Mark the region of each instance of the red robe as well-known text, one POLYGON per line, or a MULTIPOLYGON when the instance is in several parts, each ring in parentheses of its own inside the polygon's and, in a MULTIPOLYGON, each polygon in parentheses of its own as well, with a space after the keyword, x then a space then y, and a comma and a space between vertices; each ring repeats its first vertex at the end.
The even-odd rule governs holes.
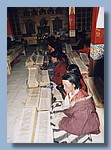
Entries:
POLYGON ((87 89, 87 87, 83 79, 81 77, 80 82, 82 86, 82 89, 86 91, 87 89))
POLYGON ((90 53, 90 48, 85 46, 84 47, 83 49, 80 49, 76 52, 82 53, 86 53, 88 56, 90 53))
POLYGON ((76 99, 77 101, 74 106, 64 110, 64 112, 67 117, 63 117, 62 119, 59 123, 59 127, 61 130, 65 130, 67 132, 75 135, 88 134, 98 134, 100 133, 100 129, 99 128, 100 124, 98 116, 96 112, 96 111, 93 100, 94 99, 90 98, 86 100, 79 101, 81 97, 82 99, 83 97, 83 99, 88 96, 86 92, 82 89, 80 89, 80 90, 76 95, 76 99))
POLYGON ((63 61, 59 61, 55 67, 54 68, 54 74, 52 78, 52 81, 58 85, 62 85, 62 76, 67 73, 66 66, 66 65, 63 61))

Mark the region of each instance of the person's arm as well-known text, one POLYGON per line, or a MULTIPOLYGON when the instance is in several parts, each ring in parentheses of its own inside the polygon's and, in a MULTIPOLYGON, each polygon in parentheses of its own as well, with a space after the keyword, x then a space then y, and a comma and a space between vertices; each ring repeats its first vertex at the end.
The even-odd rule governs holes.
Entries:
POLYGON ((60 80, 60 84, 62 84, 62 77, 67 73, 66 69, 66 65, 62 65, 60 68, 60 77, 59 75, 60 80))
POLYGON ((80 49, 76 52, 83 53, 84 53, 84 47, 83 49, 80 49))
POLYGON ((61 65, 57 67, 54 72, 54 76, 52 78, 53 82, 54 82, 58 85, 62 85, 62 79, 63 75, 67 73, 66 68, 66 66, 65 65, 61 65))
POLYGON ((82 89, 86 91, 87 89, 87 87, 83 79, 80 79, 80 82, 82 86, 82 89))
POLYGON ((62 130, 64 130, 69 133, 73 134, 78 135, 82 133, 82 129, 83 129, 88 117, 88 114, 87 109, 83 108, 85 107, 78 108, 78 109, 74 107, 73 108, 65 110, 68 112, 64 114, 67 115, 68 113, 68 117, 63 117, 61 121, 59 123, 59 128, 62 130), (73 109, 77 109, 76 111, 72 110, 73 109), (70 114, 70 110, 72 111, 70 114), (67 111, 69 110, 69 112, 67 111))

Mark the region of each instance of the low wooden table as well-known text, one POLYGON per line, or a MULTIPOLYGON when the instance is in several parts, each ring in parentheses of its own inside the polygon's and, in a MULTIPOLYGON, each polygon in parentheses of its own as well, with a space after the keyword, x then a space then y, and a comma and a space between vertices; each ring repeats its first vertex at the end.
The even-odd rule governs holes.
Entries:
MULTIPOLYGON (((24 45, 22 44, 18 44, 14 46, 8 50, 7 57, 7 73, 10 74, 11 74, 11 64, 14 59, 26 50, 24 50, 24 45)), ((25 53, 24 52, 24 54, 25 54, 25 53)))
POLYGON ((104 107, 104 83, 100 77, 88 77, 88 80, 87 78, 86 82, 88 89, 88 91, 91 93, 94 100, 96 106, 102 108, 100 107, 104 107))

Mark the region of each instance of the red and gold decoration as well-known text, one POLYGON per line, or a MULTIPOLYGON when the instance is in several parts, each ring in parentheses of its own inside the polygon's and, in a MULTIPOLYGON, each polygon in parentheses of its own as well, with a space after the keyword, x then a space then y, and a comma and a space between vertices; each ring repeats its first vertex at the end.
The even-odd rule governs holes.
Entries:
POLYGON ((92 27, 91 42, 91 46, 90 57, 94 60, 98 60, 103 58, 104 56, 104 8, 102 7, 94 7, 93 10, 92 23, 92 27))
POLYGON ((71 37, 75 37, 75 7, 69 7, 69 36, 71 37))

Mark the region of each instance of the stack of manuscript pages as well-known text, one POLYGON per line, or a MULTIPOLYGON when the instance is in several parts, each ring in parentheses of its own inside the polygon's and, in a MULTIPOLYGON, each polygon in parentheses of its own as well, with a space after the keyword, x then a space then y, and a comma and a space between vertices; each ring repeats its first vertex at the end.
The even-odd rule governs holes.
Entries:
POLYGON ((36 64, 36 54, 34 53, 30 56, 29 56, 25 63, 26 65, 26 67, 30 67, 36 64))
POLYGON ((34 143, 53 143, 53 135, 52 130, 50 124, 50 116, 51 100, 51 89, 49 88, 41 88, 40 97, 40 98, 39 104, 37 108, 38 114, 37 121, 36 125, 37 124, 36 128, 35 133, 34 143))
POLYGON ((40 96, 41 88, 39 87, 35 88, 31 88, 27 90, 28 97, 26 102, 25 107, 31 108, 35 108, 38 107, 40 99, 40 96))
POLYGON ((39 85, 41 86, 45 86, 50 85, 50 81, 49 77, 48 70, 42 70, 42 74, 40 74, 41 77, 39 81, 39 85))
POLYGON ((66 54, 69 62, 69 64, 73 64, 73 57, 74 56, 70 55, 70 53, 68 53, 66 54))
POLYGON ((17 134, 14 142, 17 143, 53 143, 53 133, 50 124, 50 117, 51 99, 51 89, 49 88, 41 88, 40 87, 36 88, 30 89, 30 95, 27 100, 21 116, 18 129, 18 133, 17 134))
POLYGON ((28 77, 28 87, 31 88, 41 86, 46 86, 50 84, 50 78, 49 80, 48 70, 42 70, 38 67, 31 67, 33 68, 28 68, 29 72, 28 77))
POLYGON ((30 57, 31 56, 29 56, 26 61, 25 63, 26 67, 30 67, 33 66, 33 62, 30 57))
POLYGON ((39 75, 38 77, 38 70, 35 66, 35 68, 28 68, 29 72, 28 77, 28 82, 27 83, 29 88, 39 87, 38 86, 39 84, 38 79, 39 75))
POLYGON ((18 125, 19 127, 18 134, 15 136, 17 136, 14 141, 14 143, 34 143, 35 129, 36 122, 37 118, 37 113, 36 108, 24 108, 20 119, 20 124, 18 125))
POLYGON ((14 143, 53 143, 53 132, 50 125, 50 111, 37 111, 36 108, 24 108, 20 119, 20 125, 18 134, 14 141, 14 143))
POLYGON ((40 111, 50 111, 51 105, 51 89, 49 88, 41 88, 40 97, 39 106, 38 104, 37 110, 40 111))
POLYGON ((73 51, 72 54, 74 59, 80 59, 80 58, 79 54, 75 51, 73 51))
POLYGON ((30 97, 39 97, 40 95, 41 87, 37 87, 35 88, 31 88, 27 89, 28 95, 30 97))
POLYGON ((72 51, 72 47, 71 44, 65 44, 66 52, 69 53, 72 51))
POLYGON ((37 120, 37 124, 36 128, 35 133, 34 143, 53 143, 53 132, 51 128, 50 121, 50 111, 39 111, 38 114, 37 120))
POLYGON ((87 81, 86 79, 86 84, 88 88, 88 91, 91 95, 92 93, 92 96, 97 107, 104 107, 104 84, 101 78, 97 77, 88 77, 87 81))
POLYGON ((48 64, 49 63, 49 59, 48 55, 45 55, 44 58, 44 63, 48 64))
POLYGON ((80 57, 76 51, 72 51, 66 54, 68 58, 70 64, 74 64, 75 63, 74 60, 76 59, 80 59, 80 57))
POLYGON ((80 53, 81 60, 83 61, 86 66, 89 66, 89 59, 87 54, 85 53, 80 53))
POLYGON ((61 93, 59 92, 60 91, 55 88, 53 88, 52 95, 53 93, 53 97, 54 97, 59 101, 63 101, 63 99, 61 93))
POLYGON ((43 65, 44 60, 44 56, 42 55, 37 55, 36 62, 37 65, 43 65))
POLYGON ((26 67, 31 67, 33 65, 43 65, 44 60, 44 56, 42 55, 37 55, 34 53, 26 60, 25 65, 26 63, 26 67))
POLYGON ((37 111, 50 111, 51 105, 51 101, 52 97, 51 93, 51 89, 49 88, 37 87, 39 88, 35 88, 29 89, 29 93, 28 91, 29 96, 26 102, 25 107, 33 108, 32 107, 34 108, 35 106, 37 109, 37 111), (36 92, 38 93, 35 93, 36 92))
POLYGON ((30 58, 34 65, 35 63, 36 65, 37 55, 35 53, 33 53, 30 58))
POLYGON ((74 59, 75 64, 78 65, 78 66, 80 70, 81 74, 86 74, 88 77, 89 70, 88 72, 88 67, 85 65, 81 59, 74 59))

